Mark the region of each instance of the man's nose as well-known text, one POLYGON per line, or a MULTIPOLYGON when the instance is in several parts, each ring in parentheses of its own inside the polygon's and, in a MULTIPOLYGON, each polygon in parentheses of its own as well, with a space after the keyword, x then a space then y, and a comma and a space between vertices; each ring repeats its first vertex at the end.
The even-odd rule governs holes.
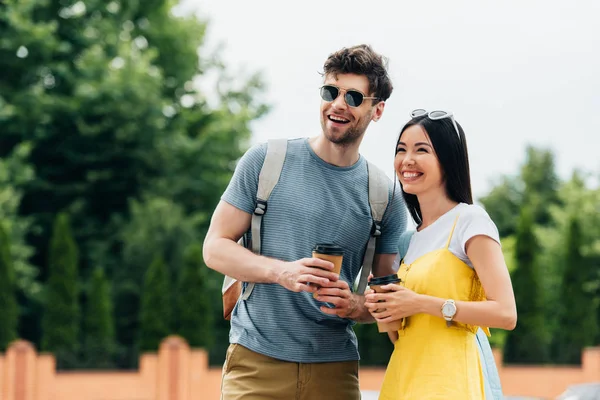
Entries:
POLYGON ((333 100, 332 104, 334 108, 339 109, 346 109, 347 107, 347 105, 345 99, 345 93, 340 91, 340 92, 337 97, 333 100))

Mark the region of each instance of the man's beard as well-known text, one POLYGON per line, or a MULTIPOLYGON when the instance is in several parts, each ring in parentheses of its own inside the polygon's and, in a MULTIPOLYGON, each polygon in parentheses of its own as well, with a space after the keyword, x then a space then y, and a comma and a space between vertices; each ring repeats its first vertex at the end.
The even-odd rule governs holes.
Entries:
POLYGON ((324 134, 329 141, 337 145, 345 147, 352 145, 360 139, 366 130, 369 123, 368 119, 366 120, 360 119, 357 124, 353 126, 348 128, 342 135, 335 135, 331 134, 331 130, 327 128, 327 119, 322 118, 321 123, 324 134))

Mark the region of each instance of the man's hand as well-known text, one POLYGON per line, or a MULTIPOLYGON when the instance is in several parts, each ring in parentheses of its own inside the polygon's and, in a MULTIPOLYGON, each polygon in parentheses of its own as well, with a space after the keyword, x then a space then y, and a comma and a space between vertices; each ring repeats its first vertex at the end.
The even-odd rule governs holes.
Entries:
POLYGON ((336 315, 342 318, 348 318, 356 309, 358 305, 357 300, 350 290, 348 283, 342 280, 337 280, 339 281, 324 284, 316 292, 317 294, 315 298, 320 301, 332 304, 335 308, 330 308, 326 306, 321 306, 321 310, 325 313, 331 315, 336 315))
POLYGON ((339 278, 338 274, 331 272, 334 268, 334 264, 328 261, 315 258, 306 258, 292 262, 284 262, 277 277, 276 282, 287 289, 294 292, 299 292, 304 291, 314 293, 318 287, 314 285, 322 286, 337 282, 339 278))
POLYGON ((362 323, 374 321, 364 306, 364 296, 359 295, 351 292, 348 283, 342 280, 340 280, 323 285, 318 289, 316 299, 320 301, 332 304, 334 308, 323 306, 320 307, 321 311, 330 315, 336 315, 342 318, 348 318, 362 323))

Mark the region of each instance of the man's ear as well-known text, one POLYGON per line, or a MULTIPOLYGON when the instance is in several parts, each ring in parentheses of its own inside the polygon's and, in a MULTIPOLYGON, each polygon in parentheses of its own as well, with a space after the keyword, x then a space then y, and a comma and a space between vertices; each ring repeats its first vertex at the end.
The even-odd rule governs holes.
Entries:
POLYGON ((380 101, 379 103, 375 105, 372 117, 372 121, 377 122, 381 117, 383 113, 385 107, 385 103, 384 101, 380 101))

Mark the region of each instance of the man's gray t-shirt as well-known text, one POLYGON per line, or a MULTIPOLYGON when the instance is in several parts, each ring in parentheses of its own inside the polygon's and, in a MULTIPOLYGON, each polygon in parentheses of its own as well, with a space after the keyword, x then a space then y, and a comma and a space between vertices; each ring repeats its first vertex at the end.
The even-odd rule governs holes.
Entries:
MULTIPOLYGON (((287 261, 294 261, 311 256, 312 247, 317 243, 334 243, 343 247, 345 252, 340 278, 352 285, 360 270, 372 226, 372 220, 368 199, 368 173, 366 160, 362 157, 351 167, 339 167, 326 163, 315 154, 305 137, 288 141, 288 149, 281 176, 268 201, 268 209, 263 218, 261 252, 265 256, 287 261)), ((359 359, 357 340, 352 328, 353 321, 324 313, 318 308, 325 304, 315 299, 307 292, 294 293, 277 284, 256 284, 248 300, 238 301, 231 318, 230 342, 240 344, 258 353, 282 360, 302 363, 347 361, 359 359)), ((264 143, 253 147, 242 157, 224 194, 222 200, 251 215, 255 208, 259 174, 265 158, 267 145, 264 143)), ((376 252, 380 254, 396 254, 399 237, 406 227, 406 211, 399 189, 389 204, 382 220, 382 232, 376 252)), ((392 199, 392 186, 390 181, 389 198, 392 199)))

